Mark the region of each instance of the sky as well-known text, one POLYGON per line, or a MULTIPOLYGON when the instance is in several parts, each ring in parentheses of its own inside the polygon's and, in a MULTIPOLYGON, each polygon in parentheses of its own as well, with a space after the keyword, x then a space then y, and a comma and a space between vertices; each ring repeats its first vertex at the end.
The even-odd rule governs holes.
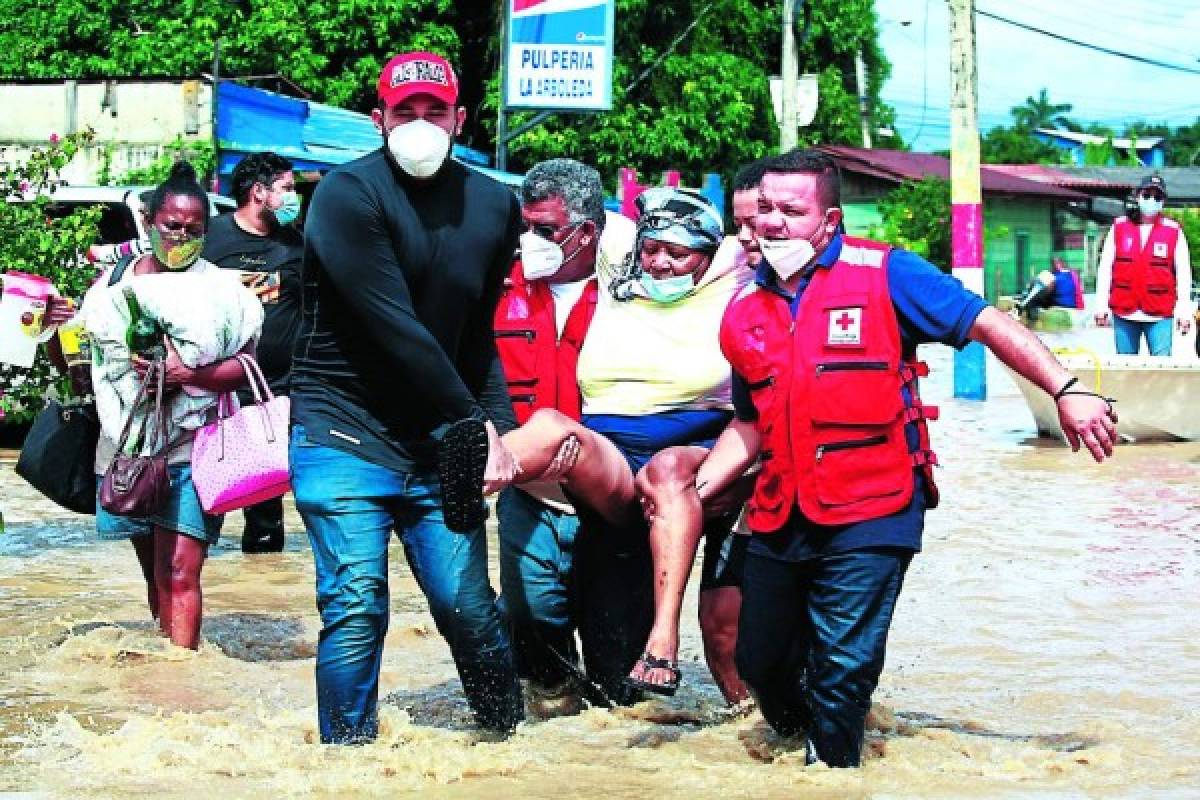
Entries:
MULTIPOLYGON (((1050 101, 1075 106, 1067 116, 1082 123, 1099 122, 1121 131, 1125 123, 1141 120, 1191 125, 1200 115, 1200 0, 998 0, 977 0, 975 8, 1091 44, 1185 67, 1187 72, 1143 64, 1057 40, 981 16, 976 17, 980 130, 1012 123, 1009 110, 1046 87, 1050 101)), ((949 149, 949 12, 946 0, 875 0, 881 43, 892 65, 892 74, 882 89, 882 99, 897 111, 897 131, 913 150, 925 152, 949 149)))

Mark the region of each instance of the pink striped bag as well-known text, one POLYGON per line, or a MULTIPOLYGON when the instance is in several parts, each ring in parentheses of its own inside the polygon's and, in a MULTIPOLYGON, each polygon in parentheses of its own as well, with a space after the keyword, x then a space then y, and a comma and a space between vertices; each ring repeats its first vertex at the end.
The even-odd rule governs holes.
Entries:
POLYGON ((289 398, 273 396, 254 358, 239 354, 237 358, 246 373, 255 404, 239 408, 234 393, 224 393, 219 397, 216 418, 197 431, 192 450, 192 477, 202 508, 209 514, 220 514, 246 507, 283 495, 290 489, 288 453, 289 398))

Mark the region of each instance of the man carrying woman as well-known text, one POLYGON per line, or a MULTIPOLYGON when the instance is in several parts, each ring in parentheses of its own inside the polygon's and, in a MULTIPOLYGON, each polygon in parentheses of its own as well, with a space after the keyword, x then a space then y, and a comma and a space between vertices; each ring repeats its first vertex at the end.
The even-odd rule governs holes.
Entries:
MULTIPOLYGON (((594 315, 578 358, 577 377, 582 399, 581 421, 553 409, 539 409, 519 428, 501 437, 521 468, 514 483, 534 484, 550 470, 560 471, 556 461, 565 442, 578 442, 578 456, 561 477, 562 487, 577 507, 618 531, 644 531, 636 483, 637 476, 658 452, 674 446, 708 446, 731 418, 730 371, 719 351, 717 333, 727 304, 750 279, 750 271, 736 259, 715 256, 724 239, 722 221, 711 205, 697 195, 673 189, 650 189, 637 199, 641 214, 633 257, 617 269, 597 269, 598 293, 594 315)), ((645 652, 640 643, 623 657, 631 688, 671 694, 679 683, 674 653, 645 652)), ((726 503, 726 514, 713 525, 728 532, 740 502, 726 503)), ((655 605, 661 604, 670 587, 655 577, 655 605)), ((651 532, 650 547, 655 550, 658 538, 651 532)))

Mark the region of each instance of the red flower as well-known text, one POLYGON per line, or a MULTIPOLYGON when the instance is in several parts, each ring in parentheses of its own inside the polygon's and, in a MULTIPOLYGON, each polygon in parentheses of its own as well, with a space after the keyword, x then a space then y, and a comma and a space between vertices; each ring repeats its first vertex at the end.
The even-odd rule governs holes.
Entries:
POLYGON ((51 133, 49 140, 52 144, 57 144, 60 140, 60 136, 56 133, 51 133))

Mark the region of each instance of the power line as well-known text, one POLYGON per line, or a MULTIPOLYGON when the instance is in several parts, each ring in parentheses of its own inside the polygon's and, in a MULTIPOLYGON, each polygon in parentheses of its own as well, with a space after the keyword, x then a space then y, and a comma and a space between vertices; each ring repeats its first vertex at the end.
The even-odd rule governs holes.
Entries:
POLYGON ((1193 74, 1200 75, 1200 69, 1196 69, 1153 59, 1089 43, 1017 21, 989 12, 977 9, 975 14, 991 19, 1091 50, 1149 65, 1193 74))

